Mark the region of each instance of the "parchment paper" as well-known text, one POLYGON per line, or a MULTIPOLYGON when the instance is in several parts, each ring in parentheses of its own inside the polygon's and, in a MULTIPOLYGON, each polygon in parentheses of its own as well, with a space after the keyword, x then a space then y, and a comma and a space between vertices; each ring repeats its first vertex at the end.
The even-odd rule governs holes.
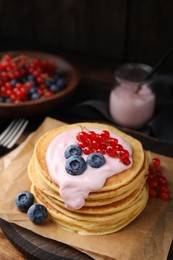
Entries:
MULTIPOLYGON (((89 236, 79 235, 75 233, 66 231, 50 221, 47 222, 41 225, 34 225, 28 218, 26 213, 22 213, 16 209, 14 202, 14 197, 20 192, 24 190, 29 190, 30 186, 30 182, 27 173, 27 166, 33 152, 34 146, 39 137, 45 132, 49 130, 64 124, 64 123, 47 117, 40 127, 33 133, 15 150, 0 160, 0 168, 1 172, 0 177, 0 217, 7 221, 14 223, 41 235, 67 244, 80 250, 85 252, 89 255, 98 260, 105 259, 130 260, 159 260, 166 259, 173 236, 173 202, 172 198, 168 202, 164 202, 158 199, 149 199, 148 205, 140 215, 131 223, 123 229, 113 234, 100 236, 89 236)), ((169 184, 169 188, 172 197, 173 188, 173 159, 168 157, 157 155, 161 160, 164 173, 168 180, 169 184)))

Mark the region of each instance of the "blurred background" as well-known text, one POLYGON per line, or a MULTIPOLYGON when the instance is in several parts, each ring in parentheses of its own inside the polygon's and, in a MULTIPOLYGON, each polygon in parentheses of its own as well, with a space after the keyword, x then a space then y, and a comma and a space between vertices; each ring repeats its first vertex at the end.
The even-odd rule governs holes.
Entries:
MULTIPOLYGON (((38 1, 30 0, 0 0, 0 51, 17 50, 31 50, 47 52, 65 57, 79 68, 81 75, 81 80, 78 89, 71 102, 71 107, 75 104, 89 100, 102 100, 107 103, 109 102, 109 95, 110 91, 114 85, 114 73, 116 69, 120 64, 128 62, 136 62, 143 63, 153 66, 159 59, 173 44, 173 1, 169 0, 98 0, 42 0, 38 1)), ((168 75, 172 76, 173 68, 173 53, 161 67, 159 73, 162 75, 168 75)), ((172 101, 173 91, 165 91, 164 105, 169 95, 169 103, 172 107, 172 101)), ((66 110, 60 111, 59 119, 66 120, 64 117, 69 111, 69 107, 66 106, 66 110)), ((165 79, 163 77, 158 89, 164 89, 165 79)), ((173 87, 172 78, 168 78, 167 85, 173 87)), ((99 111, 102 115, 104 119, 109 120, 109 117, 104 117, 105 111, 99 111)), ((87 110, 95 119, 98 116, 87 110)), ((171 121, 171 117, 169 117, 166 123, 171 121)), ((164 96, 162 92, 160 96, 164 96)))
MULTIPOLYGON (((172 31, 173 25, 173 18, 172 14, 173 8, 173 2, 170 0, 140 0, 142 1, 134 0, 72 0, 42 0, 38 1, 30 0, 12 0, 0 0, 0 51, 15 49, 28 49, 48 51, 55 53, 67 53, 75 56, 80 55, 84 58, 99 59, 103 63, 106 61, 115 66, 116 64, 129 61, 146 63, 152 66, 158 59, 173 43, 173 35, 172 31)), ((173 63, 173 58, 164 64, 164 69, 171 70, 173 63)))

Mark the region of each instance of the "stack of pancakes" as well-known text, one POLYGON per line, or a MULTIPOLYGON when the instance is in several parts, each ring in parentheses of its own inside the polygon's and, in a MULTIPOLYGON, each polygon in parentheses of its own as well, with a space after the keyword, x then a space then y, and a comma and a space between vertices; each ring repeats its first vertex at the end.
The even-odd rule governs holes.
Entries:
POLYGON ((35 147, 34 152, 28 167, 28 173, 32 183, 31 187, 31 191, 34 195, 37 203, 44 204, 48 209, 50 218, 64 228, 81 234, 92 235, 99 235, 113 233, 123 228, 138 216, 145 207, 148 200, 148 189, 146 184, 146 180, 148 172, 148 162, 147 155, 139 141, 111 126, 98 123, 80 123, 80 126, 87 127, 87 128, 92 127, 104 130, 108 130, 110 133, 114 133, 127 141, 131 146, 133 154, 132 153, 133 162, 132 166, 128 169, 107 179, 104 185, 99 191, 91 192, 85 202, 85 204, 82 208, 75 210, 68 209, 65 205, 62 198, 59 193, 59 186, 51 179, 46 161, 46 152, 49 145, 55 137, 65 131, 78 127, 79 124, 66 125, 50 131, 43 135, 38 141, 35 147))

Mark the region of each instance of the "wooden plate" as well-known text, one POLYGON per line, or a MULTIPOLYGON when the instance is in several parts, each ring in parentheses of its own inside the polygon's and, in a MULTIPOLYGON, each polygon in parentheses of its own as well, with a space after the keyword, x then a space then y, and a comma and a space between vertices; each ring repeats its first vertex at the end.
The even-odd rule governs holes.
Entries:
POLYGON ((42 114, 50 110, 56 109, 65 103, 73 92, 78 84, 80 79, 80 75, 78 69, 74 65, 70 63, 66 60, 64 58, 47 53, 38 52, 30 51, 11 51, 7 52, 0 52, 0 58, 5 54, 9 54, 13 57, 23 54, 23 55, 27 55, 32 57, 36 57, 50 61, 52 61, 56 63, 58 67, 58 71, 62 76, 67 83, 67 87, 50 97, 46 98, 42 98, 37 100, 27 101, 18 104, 10 103, 6 103, 0 102, 0 118, 4 118, 25 117, 31 117, 42 114))
POLYGON ((0 226, 3 232, 6 236, 19 251, 22 252, 24 256, 28 259, 46 260, 50 259, 53 260, 57 259, 66 260, 89 260, 94 259, 87 255, 63 243, 55 241, 54 240, 43 237, 28 230, 16 225, 17 224, 12 224, 2 219, 0 219, 0 226))

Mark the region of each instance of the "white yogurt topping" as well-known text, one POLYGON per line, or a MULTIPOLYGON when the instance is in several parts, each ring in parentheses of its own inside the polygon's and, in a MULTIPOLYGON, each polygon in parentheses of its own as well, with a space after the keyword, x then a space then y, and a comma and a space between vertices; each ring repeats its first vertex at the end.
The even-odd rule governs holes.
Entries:
MULTIPOLYGON (((127 166, 120 162, 119 159, 104 155, 106 160, 105 164, 99 168, 93 168, 87 164, 87 168, 83 174, 76 176, 71 175, 66 172, 65 167, 66 160, 64 156, 64 152, 67 147, 72 144, 77 144, 76 135, 81 131, 80 127, 62 133, 53 139, 49 146, 47 150, 46 156, 46 160, 48 167, 49 173, 53 181, 58 184, 60 194, 67 208, 72 209, 79 209, 84 206, 85 200, 88 196, 90 192, 96 191, 103 187, 106 179, 127 169, 131 167, 132 163, 132 151, 131 147, 128 142, 116 135, 110 132, 111 137, 118 139, 118 143, 122 145, 124 149, 128 150, 131 163, 127 166)), ((99 134, 103 131, 96 128, 89 128, 88 131, 94 131, 99 134)), ((86 161, 87 155, 83 154, 82 156, 86 161)))

